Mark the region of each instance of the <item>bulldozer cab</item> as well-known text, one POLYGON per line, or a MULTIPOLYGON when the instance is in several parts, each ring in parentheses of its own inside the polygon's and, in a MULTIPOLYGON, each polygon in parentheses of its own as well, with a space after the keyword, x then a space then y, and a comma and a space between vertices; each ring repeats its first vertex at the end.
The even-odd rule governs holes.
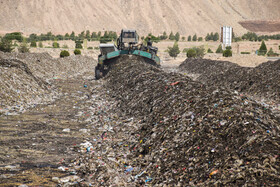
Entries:
POLYGON ((121 32, 120 37, 118 39, 118 47, 120 50, 124 49, 129 48, 134 45, 138 44, 139 38, 138 34, 137 34, 136 30, 132 30, 126 29, 128 30, 123 29, 121 32))
POLYGON ((100 44, 99 46, 101 54, 102 55, 107 55, 107 53, 113 52, 118 50, 115 46, 114 44, 100 44))

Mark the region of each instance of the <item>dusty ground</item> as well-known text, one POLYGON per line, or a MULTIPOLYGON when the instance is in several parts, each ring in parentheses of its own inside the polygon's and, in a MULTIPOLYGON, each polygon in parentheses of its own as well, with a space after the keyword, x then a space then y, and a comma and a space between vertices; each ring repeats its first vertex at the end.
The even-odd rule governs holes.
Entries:
POLYGON ((0 117, 1 130, 0 141, 0 166, 0 176, 1 186, 5 186, 27 184, 31 186, 38 185, 50 186, 56 184, 51 181, 53 176, 61 177, 66 174, 57 169, 59 166, 63 166, 64 162, 68 162, 76 156, 77 152, 74 148, 78 145, 87 137, 91 137, 90 133, 82 132, 81 129, 88 129, 91 124, 87 119, 91 111, 92 103, 88 101, 92 95, 91 91, 97 88, 98 82, 92 80, 92 72, 73 79, 64 80, 58 79, 52 83, 59 88, 63 95, 58 101, 44 105, 39 105, 23 114, 12 116, 4 116, 0 117), (70 129, 69 132, 62 129, 70 129), (87 84, 87 88, 83 87, 87 84))
MULTIPOLYGON (((241 66, 248 67, 254 67, 264 62, 268 61, 268 59, 262 56, 255 55, 256 50, 258 50, 262 42, 251 42, 245 41, 243 42, 236 42, 232 44, 233 57, 228 58, 224 58, 221 54, 212 53, 210 54, 206 54, 204 58, 214 60, 230 61, 231 62, 236 63, 241 66), (250 52, 250 55, 245 55, 239 54, 242 52, 250 52)), ((162 64, 169 66, 177 66, 181 63, 186 59, 186 54, 182 52, 184 48, 187 48, 200 46, 204 46, 205 49, 211 48, 211 50, 215 52, 221 42, 178 42, 181 52, 176 59, 170 57, 166 51, 168 47, 173 46, 174 42, 170 41, 164 41, 157 43, 153 44, 160 49, 158 54, 162 60, 162 64)), ((31 48, 31 52, 40 53, 45 52, 49 53, 52 57, 59 58, 59 52, 64 49, 42 48, 31 48)), ((266 42, 267 47, 268 49, 272 48, 276 53, 280 53, 279 47, 280 43, 276 40, 271 40, 266 42)), ((99 53, 99 49, 95 49, 91 50, 82 50, 82 54, 92 57, 95 59, 97 59, 99 53)), ((76 44, 72 41, 59 41, 61 47, 66 44, 69 48, 68 50, 72 56, 76 44)), ((94 42, 90 41, 92 42, 87 42, 87 47, 92 47, 94 48, 99 46, 99 42, 94 42)), ((43 43, 44 47, 48 47, 52 46, 52 42, 48 41, 43 43)))

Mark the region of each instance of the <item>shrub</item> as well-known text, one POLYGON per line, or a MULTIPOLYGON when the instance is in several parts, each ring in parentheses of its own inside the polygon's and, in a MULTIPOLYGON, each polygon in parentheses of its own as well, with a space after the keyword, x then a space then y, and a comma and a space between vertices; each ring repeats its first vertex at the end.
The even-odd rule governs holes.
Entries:
POLYGON ((190 36, 188 36, 188 41, 191 41, 192 39, 192 37, 190 36))
POLYGON ((36 49, 37 45, 36 41, 31 41, 30 47, 35 47, 36 49))
POLYGON ((89 47, 86 49, 92 50, 93 48, 94 47, 89 47))
POLYGON ((60 47, 58 42, 54 41, 56 42, 53 42, 52 46, 54 47, 52 48, 59 48, 60 47))
POLYGON ((204 38, 200 37, 199 36, 198 41, 203 41, 203 39, 204 38))
POLYGON ((29 52, 29 49, 27 45, 26 39, 24 38, 22 43, 18 49, 20 51, 18 52, 25 53, 29 52))
POLYGON ((182 52, 184 53, 188 53, 186 52, 190 49, 188 48, 184 48, 182 52))
POLYGON ((210 49, 212 48, 208 48, 207 53, 212 53, 214 52, 210 49))
POLYGON ((101 48, 97 47, 94 47, 94 50, 99 50, 101 48))
POLYGON ((225 48, 231 50, 233 48, 230 46, 228 46, 225 48))
POLYGON ((252 54, 249 52, 241 52, 241 54, 252 54))
POLYGON ((39 47, 42 48, 43 48, 43 45, 41 41, 39 43, 39 47))
POLYGON ((7 52, 11 52, 14 48, 12 46, 12 41, 4 38, 2 38, 0 44, 0 51, 7 52))
POLYGON ((167 52, 168 50, 169 55, 172 57, 174 57, 174 59, 177 57, 180 52, 179 47, 176 41, 173 46, 174 47, 168 47, 167 52))
POLYGON ((271 47, 267 54, 267 56, 271 57, 274 56, 278 56, 278 54, 274 52, 272 48, 271 47))
POLYGON ((258 54, 259 55, 263 55, 263 56, 267 53, 267 49, 266 45, 264 41, 263 40, 259 49, 258 54))
POLYGON ((221 44, 220 44, 217 49, 216 52, 217 53, 223 53, 223 50, 221 44))
POLYGON ((63 58, 69 56, 70 56, 69 52, 65 50, 63 50, 62 52, 61 50, 60 57, 63 58))
POLYGON ((82 43, 84 42, 78 40, 76 41, 75 42, 76 45, 75 46, 76 49, 83 49, 82 43))
POLYGON ((188 49, 184 49, 185 52, 186 50, 186 54, 188 58, 195 58, 195 57, 199 58, 203 58, 205 54, 205 50, 203 46, 199 46, 201 47, 193 47, 188 49))
POLYGON ((74 52, 75 55, 81 55, 81 50, 77 49, 75 49, 74 52))
POLYGON ((232 52, 231 49, 225 49, 227 50, 223 51, 223 56, 226 57, 231 57, 232 56, 232 52))
POLYGON ((187 52, 187 57, 190 58, 194 58, 198 55, 196 55, 196 51, 195 50, 191 48, 191 50, 190 48, 187 52))
POLYGON ((196 57, 201 58, 203 58, 205 54, 205 50, 203 46, 199 46, 201 47, 196 47, 192 48, 196 51, 196 57))
POLYGON ((62 47, 64 49, 68 49, 68 47, 65 43, 62 47))

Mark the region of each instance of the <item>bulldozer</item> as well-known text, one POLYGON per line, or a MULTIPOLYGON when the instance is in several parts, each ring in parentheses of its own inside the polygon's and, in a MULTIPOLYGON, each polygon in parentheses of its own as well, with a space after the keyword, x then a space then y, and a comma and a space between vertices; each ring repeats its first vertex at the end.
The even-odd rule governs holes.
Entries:
POLYGON ((98 63, 96 67, 95 68, 95 75, 96 79, 99 79, 103 77, 108 73, 110 69, 112 64, 114 64, 119 57, 123 55, 133 55, 142 57, 145 61, 146 62, 155 66, 160 66, 160 61, 161 61, 157 54, 158 48, 150 45, 145 45, 141 42, 139 40, 139 35, 138 35, 136 30, 133 30, 123 29, 118 39, 117 40, 116 45, 114 44, 100 44, 99 46, 100 50, 100 54, 98 57, 98 63))

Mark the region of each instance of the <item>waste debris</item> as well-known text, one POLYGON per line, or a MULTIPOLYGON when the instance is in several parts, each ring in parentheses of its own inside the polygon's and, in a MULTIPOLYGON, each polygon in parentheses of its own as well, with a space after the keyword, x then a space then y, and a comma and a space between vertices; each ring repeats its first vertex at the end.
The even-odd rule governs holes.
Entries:
POLYGON ((191 59, 187 58, 179 67, 179 70, 190 74, 194 74, 198 75, 197 80, 209 85, 222 86, 240 92, 249 94, 255 96, 272 99, 277 102, 280 103, 280 60, 275 61, 271 61, 265 62, 261 64, 254 68, 250 67, 242 67, 236 64, 230 62, 222 61, 216 61, 205 59, 191 59))
POLYGON ((236 94, 222 87, 206 85, 174 73, 167 73, 155 67, 148 65, 138 58, 126 57, 120 59, 108 74, 106 87, 110 90, 109 95, 118 101, 117 106, 121 112, 141 120, 139 124, 140 130, 132 133, 140 134, 138 143, 129 146, 131 151, 131 157, 135 159, 134 167, 138 166, 141 171, 145 170, 145 175, 141 176, 145 182, 147 176, 153 179, 150 182, 154 185, 182 185, 219 185, 223 186, 231 184, 242 185, 275 185, 280 183, 279 173, 280 169, 279 147, 280 143, 279 128, 280 120, 267 109, 244 95, 236 94))
MULTIPOLYGON (((56 59, 51 57, 48 53, 8 53, 0 52, 0 80, 1 78, 0 87, 0 114, 9 115, 15 114, 19 112, 24 112, 27 108, 36 106, 36 104, 51 102, 60 97, 60 90, 51 84, 52 81, 59 81, 62 79, 75 77, 87 71, 96 65, 96 61, 91 58, 83 56, 73 56, 61 59, 61 58, 56 59)), ((84 88, 88 88, 86 84, 84 88)))

